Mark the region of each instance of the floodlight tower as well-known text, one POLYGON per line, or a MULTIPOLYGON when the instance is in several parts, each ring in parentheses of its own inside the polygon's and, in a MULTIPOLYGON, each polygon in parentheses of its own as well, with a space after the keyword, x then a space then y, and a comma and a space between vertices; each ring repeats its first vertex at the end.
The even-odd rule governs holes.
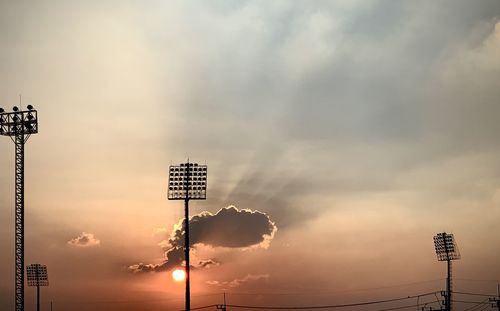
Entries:
POLYGON ((38 126, 37 111, 32 108, 34 107, 28 104, 26 111, 20 111, 17 106, 13 106, 13 112, 5 112, 3 108, 0 108, 0 135, 9 136, 15 144, 15 311, 24 311, 24 146, 31 134, 36 134, 38 131, 38 126))
POLYGON ((27 276, 28 286, 37 286, 37 311, 40 311, 40 286, 48 286, 49 284, 48 279, 47 268, 45 265, 37 264, 32 264, 26 267, 27 271, 27 276))
POLYGON ((452 260, 458 260, 461 258, 459 250, 454 238, 453 234, 448 234, 445 232, 436 234, 434 237, 435 250, 437 255, 438 261, 447 261, 447 279, 446 286, 445 309, 447 311, 452 311, 452 260))
POLYGON ((170 166, 169 172, 168 200, 184 200, 185 204, 185 219, 184 217, 185 239, 184 247, 185 255, 186 282, 185 293, 185 310, 190 311, 190 264, 189 255, 190 251, 189 232, 189 200, 206 200, 207 182, 207 166, 189 162, 189 159, 188 161, 177 166, 170 166))

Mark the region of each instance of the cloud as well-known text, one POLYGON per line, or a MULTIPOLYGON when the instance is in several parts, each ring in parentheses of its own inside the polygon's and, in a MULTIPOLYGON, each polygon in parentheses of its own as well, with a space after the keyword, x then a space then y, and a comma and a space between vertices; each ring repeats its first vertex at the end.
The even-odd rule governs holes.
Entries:
MULTIPOLYGON (((239 248, 257 247, 268 248, 277 230, 275 223, 263 212, 244 209, 239 209, 233 206, 220 209, 215 215, 209 212, 203 212, 190 218, 190 237, 191 247, 201 244, 212 247, 239 248)), ((128 267, 128 270, 135 273, 140 272, 157 272, 169 270, 182 264, 184 260, 183 252, 184 244, 184 221, 180 220, 174 227, 168 242, 162 241, 159 246, 169 246, 166 250, 166 259, 163 263, 157 264, 135 264, 128 267)), ((206 259, 199 262, 197 267, 202 268, 206 268, 221 264, 213 259, 206 259)))
POLYGON ((170 249, 165 253, 166 259, 162 263, 156 264, 147 264, 141 263, 132 265, 128 267, 128 271, 133 273, 150 272, 158 272, 167 271, 173 268, 181 266, 184 260, 184 251, 182 247, 174 247, 170 249))
POLYGON ((249 274, 242 278, 237 278, 231 281, 224 281, 210 280, 206 282, 209 285, 216 286, 220 286, 232 288, 238 287, 246 283, 250 282, 265 281, 269 279, 270 275, 268 274, 261 274, 257 275, 249 274))
POLYGON ((209 268, 213 266, 217 266, 220 265, 220 262, 218 262, 213 259, 207 259, 203 260, 200 260, 198 263, 198 267, 203 268, 209 268))
POLYGON ((101 242, 97 239, 95 238, 94 234, 85 232, 82 232, 80 235, 74 238, 67 242, 69 245, 79 247, 88 247, 99 246, 101 242))
MULTIPOLYGON (((257 246, 267 248, 274 235, 277 230, 276 226, 265 213, 243 209, 239 210, 234 206, 229 206, 220 210, 215 214, 204 212, 190 218, 190 240, 192 245, 201 244, 214 247, 240 248, 257 246)), ((169 241, 172 246, 184 246, 184 225, 182 219, 174 228, 169 241)))

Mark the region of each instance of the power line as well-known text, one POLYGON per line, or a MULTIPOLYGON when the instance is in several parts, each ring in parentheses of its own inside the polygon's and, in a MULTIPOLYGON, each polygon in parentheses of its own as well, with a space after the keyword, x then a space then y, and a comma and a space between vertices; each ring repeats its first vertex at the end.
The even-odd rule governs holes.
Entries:
POLYGON ((322 290, 308 291, 281 293, 273 293, 265 292, 267 293, 259 292, 250 292, 246 293, 238 292, 228 292, 229 295, 254 296, 260 295, 261 296, 287 296, 292 295, 290 296, 303 295, 321 295, 336 294, 352 292, 365 291, 386 289, 402 287, 406 287, 416 285, 441 281, 445 280, 445 278, 438 278, 440 279, 435 279, 415 282, 376 287, 344 290, 330 291, 332 290, 322 290))
POLYGON ((471 307, 464 309, 464 311, 478 311, 478 309, 484 307, 483 303, 489 300, 488 299, 488 298, 482 301, 482 302, 475 305, 471 307))
POLYGON ((377 310, 380 311, 387 311, 398 310, 410 308, 415 308, 415 305, 413 304, 411 305, 409 305, 397 307, 391 308, 377 310))
POLYGON ((332 305, 312 306, 302 306, 298 307, 294 306, 262 306, 240 305, 232 305, 228 304, 227 307, 238 308, 254 309, 269 310, 296 310, 319 309, 326 309, 348 307, 370 305, 383 303, 401 301, 430 295, 434 295, 436 292, 426 293, 424 294, 399 298, 384 300, 373 301, 357 303, 345 304, 332 305))
MULTIPOLYGON (((172 297, 174 298, 156 299, 131 300, 116 300, 86 301, 82 301, 60 300, 52 300, 53 303, 66 304, 71 304, 69 303, 76 304, 116 304, 139 303, 149 303, 164 302, 168 302, 178 300, 183 300, 183 297, 172 297)), ((221 295, 218 293, 211 293, 207 294, 192 295, 191 297, 200 297, 217 296, 221 295)), ((43 301, 46 303, 48 301, 43 301)))
POLYGON ((494 294, 486 294, 478 293, 462 292, 457 292, 453 291, 453 293, 465 295, 477 296, 488 297, 497 296, 494 294))
MULTIPOLYGON (((199 310, 203 309, 212 308, 218 306, 215 304, 211 305, 210 305, 193 308, 190 308, 190 310, 199 310)), ((181 311, 185 311, 183 308, 182 310, 178 310, 181 311)))
POLYGON ((425 307, 428 305, 437 304, 441 305, 442 304, 438 301, 428 301, 430 302, 417 303, 417 305, 414 304, 410 305, 396 307, 383 309, 377 310, 380 311, 388 311, 405 309, 409 308, 413 308, 421 306, 425 307))
POLYGON ((486 279, 471 279, 459 278, 455 278, 455 280, 461 281, 478 282, 483 282, 496 283, 500 283, 500 280, 486 279))
POLYGON ((457 300, 453 300, 453 302, 462 303, 474 303, 479 305, 483 305, 485 304, 490 305, 490 303, 489 302, 473 301, 457 300))

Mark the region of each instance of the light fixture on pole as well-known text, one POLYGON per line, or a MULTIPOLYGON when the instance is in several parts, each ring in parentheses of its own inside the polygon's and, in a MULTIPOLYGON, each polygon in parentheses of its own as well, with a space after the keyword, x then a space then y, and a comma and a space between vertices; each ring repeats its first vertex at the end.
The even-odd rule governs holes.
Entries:
POLYGON ((189 161, 176 166, 170 166, 169 173, 168 200, 184 200, 185 204, 185 216, 184 221, 185 239, 184 243, 186 276, 185 281, 185 310, 190 311, 190 265, 189 254, 190 250, 189 235, 189 200, 206 200, 207 184, 207 166, 189 162, 189 161))
POLYGON ((452 260, 459 260, 461 256, 454 238, 453 234, 449 234, 445 232, 435 234, 434 239, 435 250, 437 255, 438 261, 447 261, 447 278, 446 285, 445 308, 446 311, 452 311, 452 260))
POLYGON ((13 112, 7 112, 2 108, 0 108, 0 135, 5 136, 9 136, 15 144, 15 311, 24 311, 24 146, 31 134, 38 134, 38 124, 37 111, 33 109, 33 105, 28 105, 26 111, 22 111, 16 106, 13 107, 13 112))
POLYGON ((40 311, 40 286, 48 286, 49 284, 48 279, 47 268, 45 265, 37 264, 32 264, 26 267, 27 271, 27 276, 28 286, 37 286, 37 311, 40 311))

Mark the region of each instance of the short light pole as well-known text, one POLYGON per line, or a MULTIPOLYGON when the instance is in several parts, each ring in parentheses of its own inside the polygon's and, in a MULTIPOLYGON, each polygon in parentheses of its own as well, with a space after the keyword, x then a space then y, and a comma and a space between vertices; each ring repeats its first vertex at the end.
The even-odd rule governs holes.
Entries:
POLYGON ((452 311, 452 260, 459 260, 461 257, 457 244, 455 242, 453 234, 449 234, 445 232, 436 234, 434 237, 435 250, 437 255, 438 261, 447 261, 447 277, 446 286, 445 309, 447 311, 452 311))
POLYGON ((223 300, 223 304, 221 305, 217 304, 216 307, 217 311, 218 310, 226 311, 227 310, 226 299, 226 294, 224 291, 223 300))
POLYGON ((37 311, 40 311, 40 286, 49 286, 47 271, 47 267, 45 265, 37 264, 32 264, 27 267, 27 276, 28 286, 36 286, 37 290, 37 311))
POLYGON ((500 311, 500 284, 497 284, 497 297, 493 297, 489 298, 489 300, 492 304, 491 303, 492 308, 496 308, 500 311))
POLYGON ((189 162, 189 159, 188 161, 177 166, 170 166, 169 172, 168 200, 184 200, 185 204, 185 219, 184 217, 185 241, 184 245, 185 257, 186 284, 185 291, 185 310, 190 311, 190 264, 189 255, 190 251, 189 232, 189 200, 206 200, 207 182, 207 166, 189 162))

